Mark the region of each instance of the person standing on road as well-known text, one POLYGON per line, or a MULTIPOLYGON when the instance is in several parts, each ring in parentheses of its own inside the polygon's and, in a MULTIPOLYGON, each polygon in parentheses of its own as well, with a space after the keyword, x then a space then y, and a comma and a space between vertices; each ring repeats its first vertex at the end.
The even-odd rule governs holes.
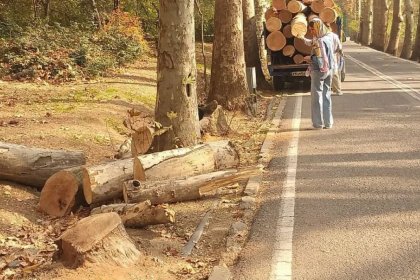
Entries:
POLYGON ((306 61, 310 62, 309 70, 309 74, 311 77, 311 100, 312 124, 315 129, 332 128, 333 122, 332 107, 331 92, 332 74, 335 66, 332 36, 327 36, 329 31, 327 27, 318 17, 309 22, 309 28, 313 38, 312 40, 307 39, 302 36, 300 38, 304 40, 306 44, 312 46, 311 56, 304 57, 306 61))
POLYGON ((342 95, 343 94, 341 88, 341 70, 342 48, 342 44, 339 37, 336 33, 332 32, 329 26, 328 26, 330 30, 331 31, 327 34, 332 37, 334 54, 335 64, 335 69, 333 70, 332 87, 332 92, 338 95, 342 95))

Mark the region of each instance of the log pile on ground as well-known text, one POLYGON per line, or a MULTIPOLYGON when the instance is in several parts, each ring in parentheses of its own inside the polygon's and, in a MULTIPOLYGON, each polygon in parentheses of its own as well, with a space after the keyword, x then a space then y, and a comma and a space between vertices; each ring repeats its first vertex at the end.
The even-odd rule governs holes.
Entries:
POLYGON ((308 24, 314 17, 318 17, 324 22, 330 25, 331 29, 337 33, 337 25, 335 22, 338 15, 338 8, 333 0, 272 0, 272 6, 265 13, 266 24, 265 25, 267 34, 266 43, 268 48, 272 51, 281 53, 286 64, 299 64, 304 63, 303 57, 310 54, 311 48, 305 45, 302 40, 296 37, 303 36, 307 38, 311 38, 308 29, 308 24))

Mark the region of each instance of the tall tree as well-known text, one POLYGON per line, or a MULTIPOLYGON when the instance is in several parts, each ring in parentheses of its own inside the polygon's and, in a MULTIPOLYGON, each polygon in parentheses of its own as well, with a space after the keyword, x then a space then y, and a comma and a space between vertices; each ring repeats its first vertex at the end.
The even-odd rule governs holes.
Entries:
POLYGON ((413 50, 412 54, 411 59, 412 60, 420 62, 420 6, 419 8, 418 20, 417 27, 417 31, 414 45, 413 46, 413 50))
POLYGON ((370 44, 372 35, 372 8, 373 0, 365 0, 364 2, 363 17, 362 15, 363 20, 363 24, 361 40, 362 45, 368 46, 370 44))
POLYGON ((262 89, 266 89, 270 88, 269 84, 265 78, 262 67, 259 55, 257 31, 256 12, 255 7, 254 0, 243 0, 242 3, 243 10, 244 32, 244 41, 245 61, 247 67, 255 67, 256 71, 257 83, 258 87, 262 89))
POLYGON ((400 34, 401 28, 401 23, 403 22, 403 18, 401 14, 401 0, 393 0, 393 17, 391 30, 390 37, 386 51, 386 52, 395 56, 396 56, 398 51, 400 34))
POLYGON ((401 57, 406 59, 410 58, 412 52, 413 40, 414 17, 414 12, 412 0, 405 0, 404 5, 405 3, 405 32, 403 45, 401 55, 401 57))
POLYGON ((389 9, 388 0, 373 0, 373 21, 372 40, 371 47, 380 51, 385 51, 386 40, 387 18, 387 13, 389 9))
POLYGON ((213 54, 210 85, 209 100, 215 100, 224 107, 232 110, 245 108, 246 97, 248 93, 248 89, 246 81, 243 35, 243 21, 242 0, 233 0, 229 1, 223 0, 216 0, 215 5, 215 15, 214 20, 215 30, 213 48, 213 54))
MULTIPOLYGON (((265 13, 268 7, 267 0, 255 0, 255 12, 256 30, 258 49, 258 53, 263 77, 259 77, 257 73, 257 82, 259 87, 265 88, 264 81, 270 80, 270 74, 267 67, 267 52, 265 46, 265 42, 263 34, 264 30, 265 13)), ((269 87, 271 85, 266 85, 269 87)))
POLYGON ((161 151, 171 149, 175 147, 195 145, 200 137, 196 88, 195 36, 194 27, 194 0, 160 0, 159 18, 160 24, 158 53, 157 96, 155 111, 155 118, 163 127, 170 128, 166 132, 156 137, 153 144, 153 151, 161 151))

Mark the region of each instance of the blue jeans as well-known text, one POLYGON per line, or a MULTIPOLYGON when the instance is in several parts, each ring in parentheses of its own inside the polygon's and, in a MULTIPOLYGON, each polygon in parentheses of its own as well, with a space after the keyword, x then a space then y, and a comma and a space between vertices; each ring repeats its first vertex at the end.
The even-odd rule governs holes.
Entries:
POLYGON ((333 123, 332 108, 332 103, 330 90, 332 81, 332 70, 325 73, 316 70, 311 72, 311 101, 312 121, 314 128, 327 127, 332 127, 333 123))

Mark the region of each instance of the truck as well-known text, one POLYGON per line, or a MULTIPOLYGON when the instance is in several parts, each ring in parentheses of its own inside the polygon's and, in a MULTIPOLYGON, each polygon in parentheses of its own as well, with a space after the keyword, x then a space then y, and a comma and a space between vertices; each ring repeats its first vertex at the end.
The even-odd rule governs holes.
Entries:
MULTIPOLYGON (((309 65, 308 63, 296 64, 291 57, 284 56, 282 51, 271 51, 268 47, 265 43, 265 48, 267 52, 267 67, 272 78, 272 82, 274 90, 278 91, 284 89, 286 82, 293 83, 293 84, 302 83, 307 86, 311 85, 310 84, 310 77, 306 77, 306 71, 309 65)), ((342 42, 345 42, 345 37, 342 31, 342 22, 339 16, 336 21, 337 26, 336 33, 339 37, 342 42)), ((341 56, 341 61, 339 64, 339 71, 341 71, 341 81, 343 82, 345 79, 345 64, 344 55, 341 56)), ((264 38, 266 39, 269 33, 269 32, 264 25, 264 38)))

